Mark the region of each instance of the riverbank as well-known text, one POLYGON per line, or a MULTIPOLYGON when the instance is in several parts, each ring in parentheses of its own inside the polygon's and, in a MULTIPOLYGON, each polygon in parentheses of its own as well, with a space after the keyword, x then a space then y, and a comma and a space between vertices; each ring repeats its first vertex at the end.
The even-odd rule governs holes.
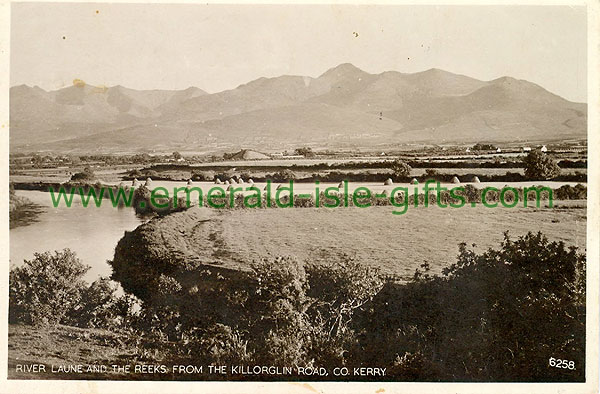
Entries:
POLYGON ((25 226, 36 221, 39 214, 43 212, 44 208, 25 197, 15 195, 13 190, 11 190, 9 201, 9 228, 12 229, 21 226, 25 226))

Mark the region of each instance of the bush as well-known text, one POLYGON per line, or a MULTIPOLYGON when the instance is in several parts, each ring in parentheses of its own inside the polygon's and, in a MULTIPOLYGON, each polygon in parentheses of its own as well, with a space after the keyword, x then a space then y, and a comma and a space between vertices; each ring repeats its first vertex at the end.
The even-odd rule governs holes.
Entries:
POLYGON ((473 146, 472 150, 477 151, 483 151, 496 150, 497 148, 497 147, 491 144, 482 143, 478 143, 473 146))
POLYGON ((440 174, 437 170, 428 168, 425 172, 425 179, 432 179, 437 180, 440 175, 440 174))
POLYGON ((89 167, 85 167, 83 171, 81 172, 76 173, 72 175, 70 180, 76 182, 89 182, 94 181, 96 180, 96 176, 92 169, 89 167))
POLYGON ((186 203, 186 198, 182 196, 177 197, 177 201, 175 201, 175 196, 170 198, 166 197, 164 198, 159 194, 154 195, 154 200, 152 200, 152 192, 147 186, 141 186, 134 190, 132 201, 133 207, 137 215, 146 215, 151 214, 166 215, 185 210, 189 208, 186 203))
POLYGON ((214 180, 216 175, 213 171, 194 171, 191 176, 192 181, 212 181, 214 180))
POLYGON ((530 179, 535 180, 543 179, 544 180, 553 178, 560 175, 560 168, 556 162, 549 156, 539 150, 533 150, 524 158, 525 172, 525 176, 530 179))
POLYGON ((242 338, 242 334, 226 325, 220 324, 215 324, 204 331, 192 330, 185 334, 184 339, 186 343, 185 348, 186 355, 198 360, 204 360, 208 363, 215 365, 239 365, 250 361, 252 356, 247 349, 247 341, 242 338))
POLYGON ((279 171, 271 175, 266 174, 265 178, 271 180, 272 182, 283 183, 288 182, 291 180, 297 180, 298 178, 297 174, 293 171, 288 169, 284 169, 284 170, 279 171))
POLYGON ((587 197, 587 187, 581 184, 577 184, 576 186, 564 185, 554 190, 554 198, 558 200, 565 200, 580 199, 585 200, 587 197))
POLYGON ((409 177, 412 169, 408 164, 401 160, 397 160, 392 163, 391 168, 395 177, 400 178, 409 177))
POLYGON ((21 266, 11 270, 9 280, 9 298, 10 302, 9 315, 10 321, 39 325, 55 325, 80 301, 81 293, 85 287, 85 283, 82 279, 84 274, 91 268, 82 263, 69 248, 62 251, 38 253, 34 253, 34 259, 27 261, 21 266))
POLYGON ((65 322, 70 325, 81 327, 103 327, 105 328, 117 326, 123 317, 130 313, 130 308, 122 310, 122 301, 116 294, 118 285, 107 278, 100 278, 92 283, 89 287, 82 289, 80 293, 80 299, 68 313, 65 317, 65 322))
POLYGON ((294 153, 297 155, 301 155, 307 158, 314 158, 316 155, 310 147, 301 147, 303 148, 299 148, 295 149, 294 153))
POLYGON ((479 255, 461 244, 457 262, 445 270, 442 277, 418 274, 412 283, 400 286, 388 285, 376 298, 371 307, 371 313, 364 316, 361 324, 370 335, 361 343, 360 350, 368 353, 370 348, 380 350, 384 343, 388 344, 385 351, 362 355, 363 360, 387 359, 388 365, 399 367, 399 374, 415 374, 414 365, 428 365, 427 369, 440 371, 426 379, 434 380, 499 381, 580 381, 584 379, 585 361, 585 255, 579 254, 576 247, 566 248, 562 242, 550 242, 541 234, 530 233, 512 242, 507 233, 498 250, 491 249, 479 255), (549 357, 558 357, 576 361, 577 370, 557 370, 548 366, 549 357), (415 360, 407 355, 422 354, 415 360))

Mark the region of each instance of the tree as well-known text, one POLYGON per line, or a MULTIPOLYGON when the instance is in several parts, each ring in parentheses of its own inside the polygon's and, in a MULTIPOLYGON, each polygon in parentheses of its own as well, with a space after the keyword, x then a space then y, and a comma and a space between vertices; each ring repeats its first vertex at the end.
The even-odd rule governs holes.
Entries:
POLYGON ((403 161, 398 159, 392 163, 391 168, 393 172, 395 177, 406 177, 410 176, 410 173, 412 169, 408 164, 403 161))
POLYGON ((315 157, 315 153, 313 152, 312 148, 308 147, 301 147, 303 148, 299 148, 295 149, 295 154, 297 155, 301 155, 307 158, 310 158, 315 157))
POLYGON ((92 181, 96 179, 96 175, 90 167, 85 167, 83 171, 73 174, 71 178, 71 181, 92 181))
POLYGON ((172 155, 173 159, 178 160, 182 158, 182 155, 177 151, 173 152, 172 155))
POLYGON ((525 170, 525 177, 532 179, 550 179, 560 175, 560 168, 556 162, 549 156, 539 150, 533 150, 524 158, 525 170))
POLYGON ((473 146, 472 150, 480 151, 484 151, 495 150, 498 148, 492 144, 478 143, 473 146))
POLYGON ((71 250, 65 249, 61 251, 38 253, 34 253, 34 259, 27 261, 21 266, 11 270, 9 278, 9 318, 11 322, 20 322, 28 324, 53 325, 59 323, 68 311, 79 302, 82 291, 86 285, 82 277, 91 268, 82 263, 71 250))

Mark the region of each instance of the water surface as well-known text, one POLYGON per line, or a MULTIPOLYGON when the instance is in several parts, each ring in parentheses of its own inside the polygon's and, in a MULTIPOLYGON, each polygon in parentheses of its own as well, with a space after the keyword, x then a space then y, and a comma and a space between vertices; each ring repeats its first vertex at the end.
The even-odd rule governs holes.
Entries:
POLYGON ((9 234, 10 256, 10 263, 11 267, 23 264, 24 259, 32 259, 34 252, 41 252, 59 250, 70 248, 83 262, 91 267, 90 271, 86 274, 85 279, 90 282, 101 276, 109 276, 112 271, 106 261, 113 258, 115 246, 122 237, 125 231, 131 231, 141 224, 142 220, 136 216, 132 208, 113 208, 109 201, 98 208, 92 205, 87 208, 82 207, 79 196, 74 196, 72 205, 69 209, 63 205, 54 209, 49 193, 37 191, 27 191, 17 190, 16 195, 25 197, 42 207, 35 218, 30 222, 10 230, 9 234))

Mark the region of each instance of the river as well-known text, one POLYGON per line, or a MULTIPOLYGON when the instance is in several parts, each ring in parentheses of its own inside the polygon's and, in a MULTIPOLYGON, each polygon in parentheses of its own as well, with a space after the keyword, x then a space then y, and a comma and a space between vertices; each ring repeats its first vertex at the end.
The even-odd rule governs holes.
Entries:
POLYGON ((115 246, 123 236, 125 231, 131 231, 143 222, 140 218, 136 217, 133 208, 113 208, 111 204, 104 204, 98 208, 94 206, 86 208, 82 206, 78 196, 74 197, 72 206, 68 208, 63 205, 56 208, 52 205, 50 194, 46 192, 17 190, 16 195, 25 197, 42 207, 41 212, 29 224, 10 229, 9 235, 10 255, 10 268, 23 264, 24 259, 31 260, 35 252, 55 251, 69 248, 76 253, 83 263, 91 267, 84 279, 91 282, 101 276, 109 276, 112 271, 107 261, 113 258, 115 246))

